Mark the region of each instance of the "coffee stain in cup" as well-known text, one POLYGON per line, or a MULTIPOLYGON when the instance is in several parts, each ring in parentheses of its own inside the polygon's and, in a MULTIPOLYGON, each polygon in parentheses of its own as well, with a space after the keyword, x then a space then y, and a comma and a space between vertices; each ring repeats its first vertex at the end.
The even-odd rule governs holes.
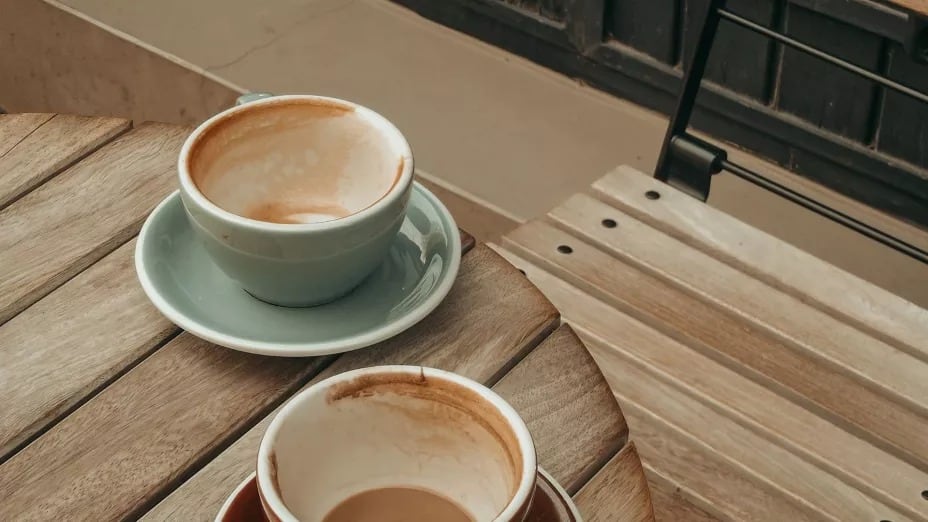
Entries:
POLYGON ((322 99, 306 100, 281 100, 267 102, 231 113, 213 122, 191 141, 185 163, 196 189, 212 203, 227 211, 249 219, 280 224, 306 224, 336 220, 364 211, 394 192, 407 166, 407 158, 401 155, 395 164, 385 140, 376 141, 381 132, 352 106, 322 99), (358 161, 369 162, 365 170, 345 170, 358 161), (341 184, 347 179, 351 188, 346 190, 341 184))
POLYGON ((241 214, 245 217, 261 221, 283 224, 296 224, 315 223, 333 220, 349 216, 353 213, 342 206, 335 203, 327 203, 315 204, 310 202, 290 201, 269 201, 256 204, 249 207, 241 214))
MULTIPOLYGON (((268 456, 269 475, 271 482, 271 487, 278 496, 282 495, 278 477, 278 468, 276 452, 272 450, 268 456)), ((280 522, 280 520, 274 513, 261 490, 257 485, 257 479, 255 483, 258 499, 262 508, 262 514, 265 520, 272 522, 280 522)))
POLYGON ((267 103, 258 110, 238 110, 217 119, 190 144, 189 153, 185 159, 185 165, 198 189, 202 192, 203 186, 209 183, 211 177, 223 175, 221 171, 211 171, 207 167, 226 152, 230 145, 261 129, 273 130, 275 127, 292 125, 301 121, 305 123, 343 117, 353 114, 356 110, 353 106, 322 99, 315 99, 311 101, 301 100, 297 101, 283 100, 267 103))
POLYGON ((523 459, 518 440, 508 421, 486 398, 467 388, 444 379, 426 377, 424 369, 420 368, 419 374, 401 373, 391 373, 362 375, 348 381, 335 384, 327 391, 326 400, 328 405, 344 400, 360 399, 390 394, 409 397, 438 403, 448 407, 427 412, 419 410, 404 408, 398 405, 391 405, 398 414, 405 415, 417 422, 438 422, 459 424, 462 428, 471 423, 478 424, 504 448, 508 466, 512 473, 511 483, 515 489, 520 481, 523 459))

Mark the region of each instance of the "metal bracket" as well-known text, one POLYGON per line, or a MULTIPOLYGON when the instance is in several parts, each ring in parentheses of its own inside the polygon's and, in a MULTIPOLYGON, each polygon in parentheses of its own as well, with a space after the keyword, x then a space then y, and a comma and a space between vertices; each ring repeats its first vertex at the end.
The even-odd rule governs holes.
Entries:
POLYGON ((687 134, 688 125, 708 60, 720 19, 719 11, 725 6, 727 0, 710 0, 705 3, 704 18, 684 74, 683 84, 665 136, 654 177, 659 180, 666 182, 703 201, 707 199, 712 174, 720 170, 711 166, 720 163, 717 159, 708 161, 707 151, 715 150, 708 155, 725 152, 687 134))
POLYGON ((722 149, 688 134, 688 133, 671 137, 669 152, 669 176, 667 180, 668 184, 703 201, 707 200, 710 187, 711 176, 721 171, 723 163, 727 160, 727 153, 722 149))
MULTIPOLYGON (((683 84, 665 136, 654 177, 694 197, 704 201, 708 198, 712 175, 725 170, 874 240, 922 262, 928 264, 928 252, 768 179, 760 174, 728 161, 724 150, 688 134, 687 130, 719 21, 723 18, 752 31, 766 36, 922 102, 928 103, 928 95, 831 55, 724 9, 726 0, 709 0, 706 4, 705 17, 683 78, 683 84)), ((928 18, 909 13, 908 20, 910 29, 905 39, 905 48, 917 62, 928 63, 928 18)))

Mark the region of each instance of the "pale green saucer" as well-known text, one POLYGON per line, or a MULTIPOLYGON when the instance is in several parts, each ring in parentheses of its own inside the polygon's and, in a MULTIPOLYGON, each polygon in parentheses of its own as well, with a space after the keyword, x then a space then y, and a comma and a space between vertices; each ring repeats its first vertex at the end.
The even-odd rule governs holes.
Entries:
POLYGON ((375 272, 350 294, 331 303, 309 308, 289 308, 274 306, 253 298, 216 267, 194 235, 177 191, 156 207, 143 226, 136 246, 135 265, 142 287, 155 306, 170 320, 190 333, 219 345, 242 351, 273 356, 314 356, 342 352, 369 346, 404 331, 428 315, 448 293, 458 272, 461 254, 460 238, 455 222, 443 204, 428 190, 416 183, 411 196, 406 219, 387 259, 375 272))

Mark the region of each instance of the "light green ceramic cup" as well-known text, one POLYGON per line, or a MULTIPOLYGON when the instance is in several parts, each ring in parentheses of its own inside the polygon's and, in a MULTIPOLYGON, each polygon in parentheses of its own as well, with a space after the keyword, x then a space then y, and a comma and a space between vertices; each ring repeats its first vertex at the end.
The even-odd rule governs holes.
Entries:
POLYGON ((360 284, 383 261, 403 222, 413 184, 413 156, 406 140, 395 126, 374 111, 346 100, 308 95, 288 95, 261 98, 233 107, 205 121, 188 137, 181 150, 178 163, 181 198, 194 231, 216 265, 254 297, 273 304, 294 307, 312 306, 335 300, 360 284))

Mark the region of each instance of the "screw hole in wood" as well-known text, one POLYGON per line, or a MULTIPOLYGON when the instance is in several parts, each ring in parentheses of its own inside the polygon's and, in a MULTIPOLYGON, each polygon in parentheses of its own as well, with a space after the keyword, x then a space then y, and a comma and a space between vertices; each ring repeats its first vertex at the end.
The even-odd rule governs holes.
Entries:
POLYGON ((565 245, 561 245, 557 247, 557 251, 563 254, 570 254, 574 251, 573 250, 570 246, 565 245))
POLYGON ((661 197, 659 192, 652 190, 650 190, 645 193, 646 197, 651 200, 656 200, 660 198, 661 197))
POLYGON ((608 219, 603 219, 601 223, 605 228, 614 228, 617 226, 617 222, 615 220, 606 218, 608 219))
POLYGON ((921 493, 922 498, 926 500, 928 500, 928 490, 923 490, 921 493))

